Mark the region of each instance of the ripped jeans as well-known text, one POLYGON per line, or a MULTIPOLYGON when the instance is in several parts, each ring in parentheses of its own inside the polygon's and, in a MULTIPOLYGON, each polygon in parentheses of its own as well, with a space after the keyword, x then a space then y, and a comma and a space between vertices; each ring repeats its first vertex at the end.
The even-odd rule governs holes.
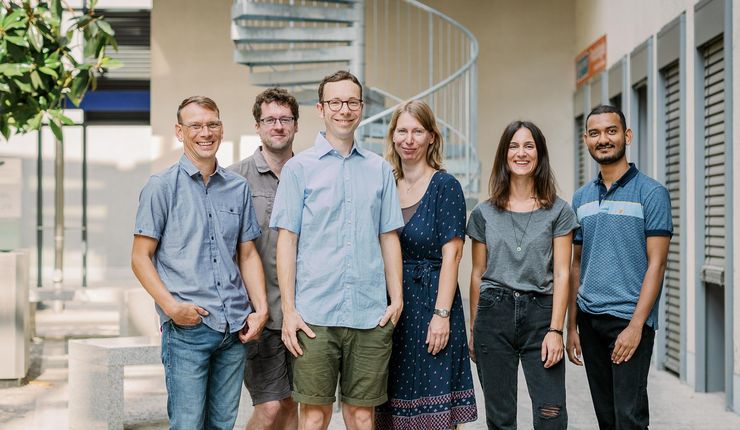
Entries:
POLYGON ((494 287, 485 289, 481 292, 473 329, 474 347, 477 359, 477 370, 484 394, 488 429, 517 429, 517 392, 518 366, 521 361, 532 403, 534 429, 567 429, 565 381, 565 359, 548 369, 544 368, 541 358, 541 346, 550 324, 552 309, 552 296, 494 287))

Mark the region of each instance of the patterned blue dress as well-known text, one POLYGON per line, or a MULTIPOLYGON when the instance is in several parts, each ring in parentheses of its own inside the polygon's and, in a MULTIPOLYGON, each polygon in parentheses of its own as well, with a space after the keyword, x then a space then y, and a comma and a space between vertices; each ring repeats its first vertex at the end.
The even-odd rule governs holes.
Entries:
POLYGON ((466 213, 464 196, 460 184, 453 176, 441 171, 435 173, 414 215, 401 231, 400 239, 403 255, 403 283, 404 309, 393 335, 393 348, 389 366, 388 393, 389 401, 377 408, 376 429, 396 429, 425 430, 448 429, 454 425, 477 420, 477 411, 471 373, 463 308, 459 287, 456 291, 450 317, 450 334, 448 345, 435 356, 429 353, 425 342, 437 295, 442 258, 441 247, 454 237, 464 238, 466 213))

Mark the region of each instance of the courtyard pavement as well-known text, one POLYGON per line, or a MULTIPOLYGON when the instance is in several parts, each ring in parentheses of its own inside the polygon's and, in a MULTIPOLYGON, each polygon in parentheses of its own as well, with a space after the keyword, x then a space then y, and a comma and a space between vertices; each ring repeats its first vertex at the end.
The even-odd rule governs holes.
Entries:
MULTIPOLYGON (((111 310, 90 309, 82 305, 70 304, 62 313, 56 313, 50 309, 38 311, 36 317, 36 332, 31 349, 32 361, 28 384, 20 386, 3 385, 0 389, 0 428, 7 430, 68 429, 67 340, 74 338, 113 336, 118 334, 118 313, 111 310)), ((690 429, 723 430, 740 429, 740 415, 725 410, 723 395, 714 393, 696 393, 669 373, 652 369, 650 374, 649 391, 651 406, 651 428, 671 430, 690 429)), ((130 366, 125 369, 124 399, 124 421, 126 429, 166 429, 166 393, 161 365, 151 366, 130 366)), ((583 368, 567 363, 567 383, 569 428, 589 430, 597 428, 583 368)), ((532 411, 523 377, 520 371, 518 406, 518 422, 521 429, 532 429, 532 411)), ((477 421, 463 426, 463 430, 486 429, 482 390, 475 377, 479 416, 477 421)), ((244 428, 252 409, 248 393, 243 390, 236 429, 244 428)), ((329 429, 344 429, 340 412, 335 412, 329 429)))

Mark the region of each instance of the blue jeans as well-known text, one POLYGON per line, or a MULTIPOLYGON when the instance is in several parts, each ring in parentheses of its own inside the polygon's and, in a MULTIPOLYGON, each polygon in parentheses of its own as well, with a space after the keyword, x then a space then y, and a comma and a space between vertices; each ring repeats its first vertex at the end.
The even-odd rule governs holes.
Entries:
POLYGON ((532 404, 534 429, 567 429, 567 418, 565 384, 565 366, 564 359, 546 370, 541 359, 541 346, 551 322, 552 306, 552 295, 520 292, 503 288, 487 288, 481 292, 473 332, 478 374, 484 394, 488 429, 516 429, 518 366, 521 361, 532 404))
POLYGON ((168 320, 162 327, 162 360, 165 370, 166 386, 168 394, 168 415, 171 429, 195 430, 200 429, 224 429, 233 430, 237 415, 244 371, 245 347, 239 340, 237 333, 222 333, 214 330, 202 323, 192 327, 181 327, 168 320))
POLYGON ((595 411, 600 429, 604 430, 647 429, 649 424, 649 408, 647 388, 647 380, 650 366, 655 334, 654 330, 647 325, 643 325, 641 341, 630 360, 617 365, 612 363, 611 356, 617 337, 628 325, 630 321, 609 315, 595 315, 578 310, 577 321, 584 363, 595 411))

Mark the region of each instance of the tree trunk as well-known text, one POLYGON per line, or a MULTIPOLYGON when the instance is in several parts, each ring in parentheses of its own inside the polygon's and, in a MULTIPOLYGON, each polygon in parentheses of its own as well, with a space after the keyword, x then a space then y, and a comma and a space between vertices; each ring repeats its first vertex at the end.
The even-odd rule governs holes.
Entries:
MULTIPOLYGON (((54 262, 53 285, 55 291, 59 293, 63 285, 63 263, 64 241, 64 152, 63 143, 60 139, 55 139, 55 187, 54 210, 54 262)), ((63 302, 56 300, 53 306, 55 311, 60 312, 63 308, 63 302)))

